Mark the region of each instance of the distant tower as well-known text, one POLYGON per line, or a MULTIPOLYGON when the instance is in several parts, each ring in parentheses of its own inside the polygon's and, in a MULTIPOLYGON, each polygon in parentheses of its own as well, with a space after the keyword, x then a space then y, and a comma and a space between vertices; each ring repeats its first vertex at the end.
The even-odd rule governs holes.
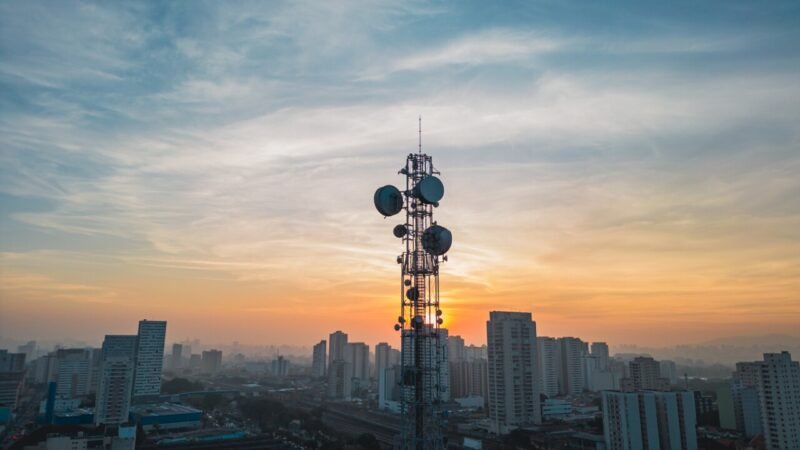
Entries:
POLYGON ((421 147, 421 120, 419 151, 408 155, 405 166, 398 172, 406 177, 405 191, 401 191, 392 185, 383 186, 376 191, 374 197, 375 206, 383 216, 392 216, 406 210, 405 222, 394 227, 393 234, 403 241, 406 250, 396 259, 401 268, 400 302, 401 312, 394 330, 401 332, 401 398, 403 417, 402 429, 396 447, 403 450, 446 449, 441 403, 446 396, 447 382, 443 377, 441 368, 446 359, 446 336, 439 330, 443 321, 439 301, 439 263, 447 260, 446 254, 452 243, 451 232, 433 221, 433 210, 444 195, 444 186, 436 176, 440 173, 434 168, 431 157, 423 153, 421 147))

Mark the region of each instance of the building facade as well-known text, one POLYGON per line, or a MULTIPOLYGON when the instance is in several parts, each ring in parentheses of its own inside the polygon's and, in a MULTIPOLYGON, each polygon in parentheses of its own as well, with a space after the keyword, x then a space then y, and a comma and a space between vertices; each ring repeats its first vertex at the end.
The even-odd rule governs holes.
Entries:
POLYGON ((161 392, 161 378, 163 366, 165 337, 166 333, 167 321, 161 321, 141 320, 139 323, 134 377, 133 394, 134 398, 140 398, 158 396, 161 392))
POLYGON ((792 361, 790 353, 785 351, 780 353, 765 353, 763 361, 758 363, 758 382, 757 386, 760 397, 762 420, 762 426, 768 450, 800 449, 800 364, 796 361, 792 361))
POLYGON ((583 391, 585 384, 584 369, 583 364, 584 360, 583 356, 587 353, 586 348, 586 343, 578 338, 572 337, 563 337, 558 339, 560 354, 559 393, 562 395, 580 395, 583 391))
POLYGON ((102 348, 99 380, 97 394, 94 420, 96 425, 104 424, 109 425, 117 425, 127 422, 131 403, 137 343, 137 335, 107 335, 104 340, 102 348))
POLYGON ((549 398, 559 395, 560 361, 560 349, 556 338, 542 336, 544 337, 537 337, 537 350, 538 366, 540 385, 540 392, 549 398))
POLYGON ((643 391, 634 392, 604 391, 602 397, 604 432, 607 450, 698 450, 694 396, 692 392, 677 392, 643 391))
POLYGON ((323 340, 314 345, 312 355, 312 377, 317 378, 323 378, 326 376, 327 364, 327 341, 323 340))
POLYGON ((505 434, 521 426, 541 423, 541 414, 537 359, 536 325, 530 313, 492 311, 487 326, 488 358, 488 386, 490 429, 493 433, 505 434))

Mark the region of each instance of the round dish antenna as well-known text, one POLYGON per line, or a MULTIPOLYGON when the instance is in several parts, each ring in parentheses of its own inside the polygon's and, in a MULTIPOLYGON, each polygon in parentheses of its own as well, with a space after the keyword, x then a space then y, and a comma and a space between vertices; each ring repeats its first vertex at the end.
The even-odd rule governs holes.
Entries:
POLYGON ((398 189, 391 185, 386 185, 376 190, 374 197, 374 203, 377 210, 384 216, 392 216, 400 212, 403 206, 403 200, 402 195, 398 189))
POLYGON ((429 253, 436 256, 444 255, 450 248, 452 244, 452 233, 447 229, 438 225, 433 225, 424 231, 421 239, 423 248, 429 253))
POLYGON ((423 178, 418 182, 414 188, 414 195, 424 202, 424 203, 436 205, 443 198, 444 192, 444 187, 442 182, 436 177, 431 175, 423 178))

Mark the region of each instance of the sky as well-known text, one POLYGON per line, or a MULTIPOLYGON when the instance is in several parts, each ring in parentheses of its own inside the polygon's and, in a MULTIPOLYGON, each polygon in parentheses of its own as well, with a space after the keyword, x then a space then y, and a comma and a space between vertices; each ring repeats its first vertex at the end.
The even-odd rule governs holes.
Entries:
POLYGON ((446 192, 435 217, 454 234, 454 244, 440 273, 445 326, 474 343, 483 343, 489 310, 531 311, 540 334, 654 346, 699 342, 726 336, 780 333, 798 336, 800 297, 800 5, 796 2, 423 2, 299 1, 287 2, 106 2, 0 1, 0 340, 75 338, 98 343, 105 334, 134 332, 140 318, 169 320, 167 341, 198 337, 205 342, 309 345, 341 328, 354 340, 396 342, 400 242, 390 233, 398 218, 382 218, 372 207, 375 188, 404 181, 396 172, 417 146, 418 117, 422 116, 423 146, 441 172, 446 192))

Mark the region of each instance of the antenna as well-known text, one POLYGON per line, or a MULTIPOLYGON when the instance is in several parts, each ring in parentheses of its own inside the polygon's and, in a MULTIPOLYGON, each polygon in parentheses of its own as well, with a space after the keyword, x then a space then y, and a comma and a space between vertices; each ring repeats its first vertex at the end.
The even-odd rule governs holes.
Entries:
POLYGON ((419 117, 419 130, 418 128, 419 134, 419 151, 420 155, 422 153, 421 146, 422 137, 421 124, 421 114, 419 117))
POLYGON ((375 207, 383 217, 393 216, 405 209, 405 220, 393 228, 393 235, 402 241, 404 252, 395 259, 401 270, 400 313, 393 328, 401 335, 401 364, 400 399, 402 416, 401 431, 395 442, 395 450, 443 450, 447 448, 446 428, 447 414, 442 405, 446 399, 447 385, 445 367, 448 362, 446 357, 447 331, 441 327, 444 321, 439 294, 439 266, 445 261, 453 239, 450 231, 434 221, 433 215, 444 195, 444 185, 436 175, 440 173, 433 168, 432 157, 422 152, 421 114, 418 119, 419 129, 418 154, 408 153, 405 166, 398 173, 405 176, 405 190, 389 185, 381 187, 374 194, 375 207))

